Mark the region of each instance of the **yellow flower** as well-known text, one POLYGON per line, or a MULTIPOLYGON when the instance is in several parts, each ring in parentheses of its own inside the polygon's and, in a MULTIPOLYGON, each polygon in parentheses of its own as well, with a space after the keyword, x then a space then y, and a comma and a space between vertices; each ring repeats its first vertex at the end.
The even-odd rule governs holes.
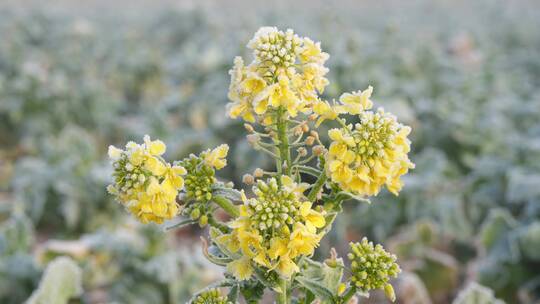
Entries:
POLYGON ((277 263, 274 267, 281 275, 288 278, 292 276, 294 273, 299 272, 299 268, 295 262, 289 257, 285 255, 280 257, 278 262, 277 263))
POLYGON ((167 164, 166 169, 164 174, 165 178, 164 182, 168 183, 173 187, 177 189, 183 188, 184 186, 184 180, 181 175, 185 175, 187 172, 185 168, 181 166, 172 166, 169 164, 167 164))
POLYGON ((158 140, 152 141, 148 135, 144 135, 144 140, 146 148, 150 154, 151 155, 155 156, 159 156, 165 153, 166 149, 166 147, 164 143, 160 140, 158 140))
POLYGON ((354 115, 357 115, 364 111, 372 108, 373 103, 370 99, 373 89, 370 85, 366 90, 362 91, 358 91, 350 93, 345 93, 340 96, 339 100, 342 104, 341 109, 343 109, 343 112, 354 115))
POLYGON ((219 146, 210 151, 206 154, 205 159, 206 164, 219 170, 226 166, 227 162, 226 157, 228 153, 229 147, 227 144, 223 144, 219 146))
POLYGON ((122 150, 115 147, 111 145, 110 145, 108 149, 108 155, 113 161, 118 160, 121 156, 123 151, 122 150))
POLYGON ((227 265, 227 270, 234 275, 236 279, 241 280, 246 280, 250 278, 253 273, 253 267, 251 266, 251 262, 249 258, 247 257, 242 257, 242 258, 235 260, 231 262, 227 265))
POLYGON ((325 223, 325 219, 323 215, 320 213, 312 209, 312 203, 308 201, 307 201, 303 203, 302 204, 300 208, 300 213, 301 215, 304 219, 307 227, 309 231, 315 232, 316 228, 320 228, 324 227, 325 223))
POLYGON ((144 167, 154 175, 156 176, 160 176, 164 174, 166 172, 167 168, 165 164, 155 157, 153 156, 148 155, 145 160, 144 163, 144 167))
POLYGON ((295 257, 301 255, 312 255, 314 251, 315 247, 317 247, 321 237, 313 231, 306 226, 300 223, 295 223, 293 232, 291 233, 289 246, 290 252, 291 257, 295 257))
POLYGON ((331 105, 326 101, 325 101, 320 100, 314 103, 313 109, 314 113, 316 113, 319 117, 316 123, 317 128, 324 120, 334 120, 338 117, 339 113, 337 108, 331 105))

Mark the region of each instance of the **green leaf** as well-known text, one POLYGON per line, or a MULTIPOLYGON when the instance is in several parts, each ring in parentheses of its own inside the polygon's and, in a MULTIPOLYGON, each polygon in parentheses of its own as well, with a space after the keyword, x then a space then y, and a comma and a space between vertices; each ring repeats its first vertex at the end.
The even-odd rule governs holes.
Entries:
POLYGON ((239 286, 237 285, 235 285, 230 288, 228 296, 227 295, 228 300, 232 302, 233 303, 237 303, 239 291, 239 286))
POLYGON ((337 264, 335 267, 331 267, 323 263, 317 262, 310 259, 304 259, 304 266, 306 267, 296 279, 298 283, 306 288, 316 296, 322 300, 333 302, 338 293, 338 287, 341 282, 343 274, 343 263, 342 259, 336 259, 337 264))
POLYGON ((504 302, 496 298, 495 298, 493 290, 478 284, 479 283, 472 282, 463 290, 458 294, 456 298, 451 304, 504 304, 504 302))
POLYGON ((306 277, 301 276, 296 278, 297 282, 298 282, 303 286, 306 288, 323 301, 323 303, 334 303, 333 297, 334 295, 330 289, 329 289, 320 282, 306 277))
POLYGON ((169 226, 165 227, 165 231, 168 231, 174 229, 179 229, 192 224, 198 223, 198 221, 190 219, 185 219, 169 226))
POLYGON ((82 293, 82 272, 78 265, 70 258, 66 257, 59 257, 51 262, 47 267, 39 285, 38 289, 33 292, 32 296, 28 299, 27 304, 45 304, 50 303, 67 304, 70 299, 79 295, 82 293))

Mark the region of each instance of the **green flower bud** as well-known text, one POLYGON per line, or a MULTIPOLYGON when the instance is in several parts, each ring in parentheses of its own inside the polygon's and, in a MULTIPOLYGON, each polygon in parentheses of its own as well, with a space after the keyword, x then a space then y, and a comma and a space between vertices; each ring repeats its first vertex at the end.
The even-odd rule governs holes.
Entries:
POLYGON ((226 297, 222 296, 221 295, 219 291, 220 290, 213 288, 215 289, 210 289, 198 295, 193 299, 191 303, 194 304, 232 304, 232 302, 228 301, 226 297))
POLYGON ((201 228, 206 226, 208 223, 208 216, 204 215, 200 217, 199 221, 199 225, 201 228))
POLYGON ((195 220, 199 218, 200 216, 200 210, 197 208, 196 208, 192 210, 190 214, 191 219, 195 220))
POLYGON ((367 292, 373 289, 383 289, 390 300, 395 301, 395 294, 393 288, 388 282, 392 277, 396 277, 401 270, 396 262, 396 256, 385 251, 381 245, 374 246, 373 243, 368 241, 366 237, 359 243, 350 243, 351 251, 347 256, 351 262, 351 268, 352 274, 351 281, 360 291, 367 292))

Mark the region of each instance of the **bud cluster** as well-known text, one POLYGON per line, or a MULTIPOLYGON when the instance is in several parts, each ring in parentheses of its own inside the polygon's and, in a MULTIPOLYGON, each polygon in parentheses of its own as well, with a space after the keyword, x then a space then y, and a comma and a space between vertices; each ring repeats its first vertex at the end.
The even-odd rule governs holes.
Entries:
POLYGON ((205 291, 201 293, 194 298, 191 303, 194 304, 232 304, 225 296, 221 296, 221 295, 218 289, 213 288, 205 291))
POLYGON ((214 149, 203 151, 199 156, 192 154, 187 158, 179 162, 186 169, 187 173, 185 180, 185 194, 184 198, 186 202, 182 214, 189 217, 193 220, 197 220, 201 227, 207 226, 210 215, 211 209, 208 203, 213 199, 213 187, 217 181, 215 174, 215 169, 222 169, 226 164, 226 157, 228 150, 228 145, 221 145, 214 149))
POLYGON ((370 111, 363 112, 360 116, 361 122, 356 124, 354 136, 357 143, 359 161, 363 162, 370 166, 374 166, 376 158, 385 158, 386 152, 394 149, 394 141, 397 135, 398 131, 401 127, 398 123, 395 116, 386 112, 381 107, 375 113, 370 111))
POLYGON ((275 230, 283 228, 287 225, 292 226, 295 222, 300 220, 300 210, 301 202, 297 200, 294 194, 280 189, 275 178, 271 178, 267 183, 261 180, 258 181, 256 186, 252 188, 257 197, 249 200, 247 205, 251 212, 251 220, 262 235, 268 234, 275 230))
POLYGON ((259 30, 248 44, 249 48, 253 49, 255 58, 257 62, 262 64, 261 67, 267 68, 269 74, 263 76, 273 76, 277 69, 282 68, 287 68, 295 64, 297 56, 301 51, 301 45, 302 41, 290 28, 284 32, 274 27, 264 27, 259 30))
POLYGON ((383 289, 388 297, 393 301, 395 296, 392 286, 388 283, 391 278, 395 278, 401 271, 399 266, 396 262, 396 256, 385 251, 383 247, 379 244, 375 245, 367 240, 367 238, 363 238, 360 243, 350 243, 351 251, 348 255, 348 258, 351 262, 351 270, 352 274, 351 281, 360 291, 367 292, 373 289, 383 289))
POLYGON ((215 174, 215 170, 204 162, 203 158, 192 154, 187 158, 180 162, 183 167, 186 168, 187 174, 185 178, 185 187, 186 199, 206 203, 212 199, 212 187, 216 181, 215 174))

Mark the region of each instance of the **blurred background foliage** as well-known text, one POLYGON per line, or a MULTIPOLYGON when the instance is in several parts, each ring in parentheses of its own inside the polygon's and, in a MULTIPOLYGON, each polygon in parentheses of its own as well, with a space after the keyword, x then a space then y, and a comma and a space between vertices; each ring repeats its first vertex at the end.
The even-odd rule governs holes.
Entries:
MULTIPOLYGON (((245 144, 242 124, 223 115, 229 79, 227 72, 235 55, 247 55, 244 46, 258 27, 268 24, 288 28, 319 41, 331 57, 329 61, 331 83, 324 97, 335 98, 342 92, 375 86, 374 100, 412 127, 412 159, 418 166, 405 179, 406 186, 398 198, 383 192, 368 205, 349 202, 330 236, 326 238, 317 254, 326 255, 332 245, 343 253, 348 242, 367 236, 397 253, 404 272, 396 282, 399 303, 481 303, 498 303, 495 297, 510 303, 536 303, 540 301, 540 6, 536 1, 347 1, 312 1, 260 3, 239 0, 223 2, 209 0, 200 2, 149 1, 110 3, 105 1, 48 3, 8 2, 0 5, 0 196, 0 303, 22 303, 37 287, 47 264, 58 256, 70 256, 82 270, 82 290, 75 303, 181 303, 202 286, 220 277, 220 270, 201 258, 198 236, 203 232, 196 228, 163 233, 163 227, 139 225, 104 192, 111 171, 105 154, 108 144, 120 145, 147 133, 168 143, 167 159, 177 159, 225 141, 231 146, 229 165, 220 177, 238 184, 242 174, 271 164, 245 144)), ((367 302, 385 301, 376 294, 367 302)))

